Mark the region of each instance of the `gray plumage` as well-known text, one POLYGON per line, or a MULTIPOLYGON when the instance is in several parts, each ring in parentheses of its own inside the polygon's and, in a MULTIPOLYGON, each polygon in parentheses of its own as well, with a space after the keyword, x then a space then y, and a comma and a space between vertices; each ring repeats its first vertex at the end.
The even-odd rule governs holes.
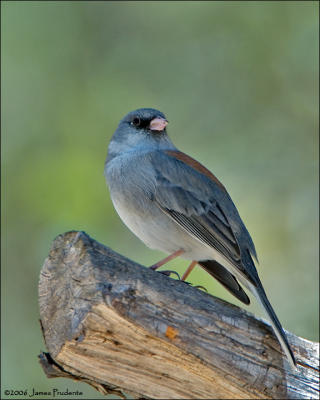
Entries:
POLYGON ((250 301, 239 282, 252 292, 258 299, 269 316, 277 336, 292 366, 296 365, 295 360, 280 323, 267 298, 259 278, 253 259, 257 257, 253 242, 233 202, 222 184, 203 166, 177 149, 168 137, 165 127, 167 122, 163 113, 153 109, 139 109, 128 114, 121 121, 109 144, 108 155, 105 166, 105 175, 112 200, 116 210, 124 222, 148 247, 171 254, 182 248, 184 252, 181 257, 199 262, 202 267, 240 300, 247 305, 250 301))

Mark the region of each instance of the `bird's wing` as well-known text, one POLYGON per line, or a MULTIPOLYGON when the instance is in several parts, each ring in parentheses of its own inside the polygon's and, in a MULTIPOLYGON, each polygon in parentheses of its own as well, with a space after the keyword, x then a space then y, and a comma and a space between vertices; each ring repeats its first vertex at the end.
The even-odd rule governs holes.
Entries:
POLYGON ((256 255, 253 243, 229 195, 224 187, 210 171, 190 157, 179 151, 158 151, 150 154, 150 160, 156 172, 156 190, 152 200, 169 216, 184 229, 199 240, 216 250, 243 274, 249 281, 255 285, 257 272, 250 255, 256 255))
MULTIPOLYGON (((150 160, 156 173, 155 191, 151 197, 162 210, 191 235, 220 252, 234 267, 232 272, 236 271, 236 276, 240 272, 242 281, 259 300, 269 317, 275 332, 293 368, 296 364, 295 358, 281 325, 265 293, 251 256, 257 257, 253 242, 240 217, 229 195, 221 183, 206 168, 190 157, 178 151, 158 151, 150 155, 150 160)), ((211 266, 205 261, 200 263, 202 267, 211 271, 213 276, 217 279, 229 290, 244 303, 248 302, 246 294, 237 287, 238 282, 233 273, 229 271, 224 272, 224 267, 211 266)))

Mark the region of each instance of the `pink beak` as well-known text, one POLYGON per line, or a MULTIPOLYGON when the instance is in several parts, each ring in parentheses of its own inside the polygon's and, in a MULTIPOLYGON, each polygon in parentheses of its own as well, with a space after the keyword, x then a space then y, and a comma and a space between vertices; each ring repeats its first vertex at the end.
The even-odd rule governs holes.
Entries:
POLYGON ((166 127, 168 123, 168 122, 166 119, 158 117, 157 117, 153 119, 152 119, 149 126, 149 129, 155 131, 163 131, 166 127))

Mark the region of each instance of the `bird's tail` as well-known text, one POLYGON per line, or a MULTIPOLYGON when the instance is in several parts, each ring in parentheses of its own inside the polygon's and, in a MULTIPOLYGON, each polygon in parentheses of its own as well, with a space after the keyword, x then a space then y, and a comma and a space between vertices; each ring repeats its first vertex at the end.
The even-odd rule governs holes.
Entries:
POLYGON ((236 278, 224 267, 220 264, 214 260, 206 260, 204 261, 198 261, 199 265, 212 276, 216 279, 232 294, 240 301, 247 305, 251 303, 248 297, 245 292, 239 284, 236 278))
POLYGON ((252 285, 250 288, 253 293, 259 301, 267 314, 268 315, 274 331, 280 343, 282 348, 285 353, 292 368, 296 370, 296 361, 293 353, 291 348, 289 344, 285 333, 272 307, 260 282, 258 282, 258 286, 256 287, 252 285))

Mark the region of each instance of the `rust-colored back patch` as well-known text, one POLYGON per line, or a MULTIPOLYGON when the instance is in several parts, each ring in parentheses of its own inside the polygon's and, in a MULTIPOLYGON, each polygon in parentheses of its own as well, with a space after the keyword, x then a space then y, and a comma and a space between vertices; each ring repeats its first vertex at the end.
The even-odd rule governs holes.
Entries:
POLYGON ((175 338, 178 334, 178 330, 170 326, 167 326, 166 332, 165 334, 168 338, 172 340, 175 339, 175 338))
POLYGON ((171 150, 167 150, 166 153, 171 156, 176 158, 193 168, 199 172, 205 175, 210 179, 214 181, 217 184, 224 190, 226 191, 226 190, 222 183, 218 180, 216 176, 212 174, 209 170, 197 161, 183 152, 171 150))

